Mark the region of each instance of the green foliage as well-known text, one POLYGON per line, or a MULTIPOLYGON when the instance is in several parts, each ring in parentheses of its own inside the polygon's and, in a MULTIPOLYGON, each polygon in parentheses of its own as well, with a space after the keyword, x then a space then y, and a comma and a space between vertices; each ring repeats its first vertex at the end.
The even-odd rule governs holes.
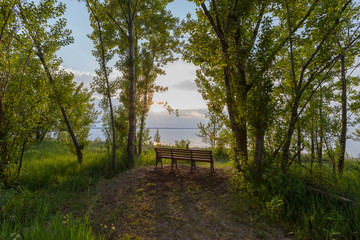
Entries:
POLYGON ((154 144, 157 145, 161 143, 161 137, 159 133, 159 129, 158 128, 154 136, 154 144))
POLYGON ((217 148, 212 148, 213 157, 215 162, 225 163, 230 162, 230 157, 228 153, 228 149, 227 149, 223 147, 219 147, 217 148))
POLYGON ((331 169, 325 170, 318 174, 309 175, 307 171, 303 171, 302 168, 297 169, 292 168, 284 174, 280 167, 273 166, 265 172, 261 181, 249 181, 237 180, 243 190, 245 189, 248 194, 248 199, 253 205, 259 204, 263 210, 262 215, 272 221, 282 221, 287 222, 291 230, 297 238, 304 239, 354 239, 358 238, 357 232, 360 225, 359 223, 360 209, 357 205, 340 201, 335 198, 328 195, 324 195, 308 187, 317 184, 326 188, 329 193, 341 193, 347 196, 352 196, 356 195, 356 200, 360 196, 358 187, 359 181, 359 169, 356 162, 354 165, 344 171, 344 175, 334 180, 331 174, 331 169), (346 187, 351 185, 355 182, 355 186, 345 191, 346 187), (324 185, 324 183, 331 181, 332 185, 324 185), (324 179, 320 182, 317 176, 324 179))
POLYGON ((199 129, 199 133, 196 134, 196 136, 201 137, 204 143, 210 144, 211 147, 214 148, 220 145, 218 143, 219 141, 221 146, 221 140, 219 140, 219 134, 222 129, 223 123, 221 119, 216 113, 210 112, 205 114, 205 118, 208 118, 209 120, 207 124, 200 123, 197 125, 199 129))
MULTIPOLYGON (((62 115, 66 114, 64 106, 69 109, 68 116, 70 122, 64 117, 68 132, 74 124, 75 137, 79 138, 77 149, 81 152, 86 145, 89 128, 96 118, 96 114, 91 103, 91 93, 87 92, 81 85, 77 86, 73 81, 74 75, 60 68, 61 60, 56 57, 56 51, 62 47, 73 42, 70 31, 65 29, 66 20, 60 17, 65 13, 65 5, 52 0, 44 0, 39 2, 8 1, 2 5, 2 14, 0 18, 2 29, 0 36, 0 49, 1 55, 0 66, 2 74, 0 81, 1 90, 0 96, 0 182, 7 181, 10 177, 10 167, 19 159, 19 152, 30 146, 36 141, 42 141, 49 130, 63 130, 61 124, 62 115)), ((77 145, 73 142, 72 148, 77 145)))
POLYGON ((187 140, 181 139, 183 140, 175 140, 175 144, 176 148, 183 149, 189 149, 190 141, 191 140, 185 139, 187 140))
MULTIPOLYGON (((116 136, 116 146, 118 146, 118 150, 122 153, 127 150, 126 149, 127 140, 128 132, 128 114, 125 108, 121 106, 116 106, 118 107, 114 107, 114 117, 116 136)), ((103 116, 103 130, 102 130, 106 138, 105 142, 108 150, 109 155, 111 153, 110 148, 111 150, 112 138, 111 121, 110 114, 106 112, 103 116)))
MULTIPOLYGON (((57 81, 63 87, 60 89, 66 89, 66 93, 62 94, 62 96, 64 105, 69 112, 68 117, 78 142, 78 143, 82 152, 89 143, 89 135, 90 127, 94 125, 98 115, 98 111, 95 111, 93 102, 92 92, 83 87, 83 82, 77 86, 75 82, 73 82, 73 74, 67 74, 71 76, 68 78, 63 78, 62 77, 63 81, 57 81)), ((73 143, 64 121, 60 121, 59 125, 56 128, 58 132, 58 138, 66 145, 67 145, 73 154, 77 154, 76 149, 73 143)))
MULTIPOLYGON (((20 236, 20 239, 99 239, 92 231, 91 224, 91 219, 74 217, 70 215, 64 215, 60 210, 67 199, 87 190, 98 181, 104 177, 110 177, 113 173, 109 162, 106 157, 106 150, 103 142, 92 142, 89 147, 85 152, 85 159, 84 164, 80 165, 76 164, 74 157, 64 146, 57 142, 44 142, 33 146, 25 153, 23 170, 18 178, 14 176, 10 181, 10 185, 2 185, 0 189, 0 207, 2 210, 0 214, 0 239, 8 239, 12 237, 20 236)), ((120 161, 119 166, 125 166, 120 161)))

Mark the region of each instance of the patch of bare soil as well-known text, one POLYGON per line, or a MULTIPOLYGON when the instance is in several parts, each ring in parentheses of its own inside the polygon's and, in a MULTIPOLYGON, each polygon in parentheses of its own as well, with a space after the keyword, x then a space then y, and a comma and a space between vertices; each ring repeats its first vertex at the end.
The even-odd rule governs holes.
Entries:
POLYGON ((286 239, 285 234, 275 227, 271 227, 263 221, 253 217, 246 208, 239 206, 239 200, 235 201, 234 196, 229 185, 229 180, 231 176, 231 170, 226 168, 215 169, 215 174, 210 174, 209 168, 198 167, 192 174, 188 166, 179 166, 177 170, 171 170, 168 165, 155 171, 153 167, 136 169, 121 174, 110 180, 104 181, 98 185, 95 199, 92 204, 89 216, 93 223, 94 230, 109 239, 254 239, 258 238, 271 239, 286 239))

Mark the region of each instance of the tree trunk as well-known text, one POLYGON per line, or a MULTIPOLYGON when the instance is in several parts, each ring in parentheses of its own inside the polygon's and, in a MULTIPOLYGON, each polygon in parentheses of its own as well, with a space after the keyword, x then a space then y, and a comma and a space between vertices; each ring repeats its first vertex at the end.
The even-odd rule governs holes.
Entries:
POLYGON ((341 85, 342 89, 341 98, 341 129, 339 143, 339 152, 338 167, 338 171, 341 175, 342 171, 343 173, 345 156, 346 144, 347 122, 347 86, 346 77, 345 60, 345 56, 343 53, 340 58, 341 62, 341 85))
MULTIPOLYGON (((200 4, 204 12, 217 36, 220 42, 222 50, 223 56, 224 54, 226 64, 223 68, 226 98, 226 104, 227 106, 231 129, 234 134, 235 138, 235 149, 234 153, 236 168, 241 171, 241 163, 246 163, 248 159, 247 144, 247 126, 246 119, 242 120, 236 119, 236 116, 239 115, 236 110, 233 97, 234 93, 232 90, 235 90, 231 83, 230 68, 231 66, 228 49, 229 49, 229 45, 227 41, 221 25, 219 21, 215 21, 209 12, 204 2, 200 4)), ((236 83, 237 90, 243 91, 239 94, 239 98, 237 104, 246 109, 247 90, 246 77, 245 72, 241 67, 237 66, 239 70, 240 77, 236 83)))
POLYGON ((301 163, 301 127, 300 122, 298 125, 297 140, 298 156, 298 163, 301 163))
MULTIPOLYGON (((239 144, 240 156, 245 163, 246 163, 248 159, 247 140, 247 121, 246 117, 247 107, 247 95, 248 89, 247 91, 246 73, 243 66, 238 66, 238 70, 240 74, 240 77, 238 85, 239 96, 239 101, 238 103, 242 109, 242 113, 240 114, 237 111, 237 115, 242 115, 237 121, 238 126, 237 126, 239 138, 239 144)), ((262 154, 259 156, 262 157, 262 154)))
POLYGON ((258 129, 256 136, 256 144, 255 151, 254 162, 255 166, 258 171, 258 175, 260 176, 261 175, 262 165, 262 160, 264 147, 264 143, 265 131, 262 127, 261 129, 258 129))
POLYGON ((18 177, 19 177, 22 166, 24 153, 26 148, 27 140, 28 139, 24 140, 22 148, 21 155, 19 160, 19 164, 17 172, 18 177))
POLYGON ((287 132, 287 134, 282 150, 281 164, 283 171, 286 171, 287 170, 290 152, 290 149, 291 141, 294 131, 296 123, 298 119, 298 112, 297 114, 299 104, 300 102, 300 95, 298 91, 297 90, 296 96, 293 103, 291 116, 287 132))
POLYGON ((127 168, 133 168, 135 161, 135 146, 136 124, 136 109, 135 103, 136 105, 135 78, 135 72, 134 49, 134 38, 133 27, 134 29, 133 20, 133 14, 129 3, 128 2, 129 12, 128 26, 129 34, 128 38, 129 42, 129 98, 129 116, 128 114, 129 124, 128 141, 127 145, 128 161, 127 168))
POLYGON ((80 164, 82 163, 83 159, 82 149, 80 147, 74 132, 72 128, 66 112, 64 106, 63 108, 62 104, 58 98, 57 90, 55 86, 55 82, 49 69, 45 61, 41 46, 38 42, 36 42, 37 54, 43 66, 48 78, 49 82, 53 85, 55 93, 57 100, 56 98, 57 103, 60 108, 62 114, 69 133, 72 139, 74 146, 76 150, 77 157, 80 164))
MULTIPOLYGON (((111 119, 112 137, 112 167, 115 172, 116 170, 116 140, 115 123, 113 109, 110 91, 109 76, 106 65, 105 51, 102 34, 102 30, 99 19, 97 17, 93 11, 93 14, 96 19, 98 24, 99 36, 100 43, 101 47, 101 56, 102 62, 101 62, 104 73, 104 77, 105 77, 107 92, 106 90, 108 101, 109 101, 110 115, 111 119)), ((88 5, 91 10, 89 3, 88 5)))
POLYGON ((311 129, 311 151, 310 162, 311 168, 310 166, 311 171, 313 169, 313 165, 315 156, 315 136, 313 126, 311 129))
POLYGON ((323 110, 322 112, 323 105, 323 101, 322 90, 320 86, 320 100, 319 117, 320 120, 319 125, 320 123, 319 130, 319 140, 317 148, 318 158, 318 163, 319 167, 322 167, 323 143, 323 110))
POLYGON ((112 133, 112 167, 115 172, 116 170, 116 140, 115 123, 113 109, 110 93, 109 86, 109 82, 107 78, 106 80, 108 91, 108 98, 110 110, 111 121, 112 133))
POLYGON ((83 161, 83 157, 82 150, 79 145, 76 137, 74 132, 73 131, 69 120, 66 112, 63 106, 60 105, 60 108, 65 122, 69 133, 73 141, 75 147, 78 160, 79 163, 81 164, 83 161))
POLYGON ((247 136, 246 123, 244 124, 240 127, 238 122, 236 121, 235 116, 235 112, 230 83, 230 71, 228 66, 223 67, 225 84, 226 94, 226 100, 229 118, 230 120, 230 125, 233 132, 235 136, 236 143, 235 156, 235 161, 236 167, 239 171, 241 168, 241 162, 247 162, 247 136))
POLYGON ((139 136, 138 150, 138 154, 141 155, 142 151, 143 131, 144 131, 145 119, 146 114, 148 105, 147 98, 148 92, 148 88, 149 72, 147 72, 145 78, 145 87, 144 98, 143 107, 141 115, 140 123, 139 136))

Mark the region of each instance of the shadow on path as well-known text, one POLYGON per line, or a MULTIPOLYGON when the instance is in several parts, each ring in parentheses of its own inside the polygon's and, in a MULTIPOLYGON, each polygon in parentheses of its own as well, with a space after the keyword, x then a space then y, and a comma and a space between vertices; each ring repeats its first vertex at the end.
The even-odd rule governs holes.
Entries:
POLYGON ((232 192, 229 183, 232 174, 230 168, 221 168, 215 169, 215 174, 210 174, 209 168, 198 167, 192 174, 189 166, 179 165, 178 169, 172 171, 168 165, 155 171, 153 167, 136 169, 123 173, 112 179, 99 184, 97 192, 99 197, 92 207, 90 213, 90 218, 93 222, 94 231, 105 235, 109 239, 254 239, 258 238, 273 239, 286 239, 279 229, 271 228, 266 224, 260 223, 251 216, 245 206, 240 206, 239 201, 232 192))

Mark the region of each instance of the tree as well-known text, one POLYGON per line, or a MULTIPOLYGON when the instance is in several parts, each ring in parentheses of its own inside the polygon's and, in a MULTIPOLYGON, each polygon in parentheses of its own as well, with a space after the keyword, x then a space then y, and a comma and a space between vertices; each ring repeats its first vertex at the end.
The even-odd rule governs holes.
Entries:
POLYGON ((158 128, 154 136, 154 144, 157 145, 161 143, 161 137, 159 133, 159 129, 158 128))
POLYGON ((167 63, 175 61, 177 58, 174 57, 173 53, 177 51, 179 42, 176 37, 168 33, 171 29, 175 29, 177 21, 169 16, 168 20, 163 22, 164 25, 159 29, 160 31, 151 38, 143 47, 141 52, 138 83, 137 85, 140 122, 138 145, 138 154, 142 154, 143 134, 145 126, 145 120, 151 105, 153 104, 152 99, 155 92, 163 92, 167 90, 167 87, 162 87, 155 84, 156 79, 159 75, 163 75, 166 73, 160 68, 167 64, 167 63))
MULTIPOLYGON (((89 136, 90 128, 95 122, 97 118, 98 114, 94 109, 94 104, 91 102, 93 101, 92 92, 83 87, 83 83, 76 86, 76 84, 73 80, 73 75, 70 75, 70 78, 63 78, 57 83, 62 86, 61 90, 66 90, 62 92, 62 101, 64 105, 70 114, 68 115, 69 121, 75 134, 78 141, 79 147, 82 152, 89 143, 89 136)), ((77 154, 77 149, 75 148, 66 126, 66 121, 60 121, 56 127, 58 134, 59 139, 66 145, 68 146, 72 153, 77 154)), ((60 115, 57 119, 61 119, 60 115)))
POLYGON ((197 124, 197 125, 199 129, 199 133, 196 134, 196 136, 201 137, 204 143, 208 143, 214 149, 217 145, 218 137, 223 125, 223 124, 220 118, 214 113, 209 112, 205 114, 205 117, 209 119, 208 123, 206 125, 202 123, 197 124))
MULTIPOLYGON (((295 127, 300 115, 305 109, 307 104, 313 95, 320 87, 333 73, 332 69, 339 58, 339 54, 333 50, 334 43, 332 38, 336 33, 336 29, 342 26, 338 26, 342 21, 343 17, 348 10, 351 1, 340 1, 336 2, 328 2, 317 5, 309 21, 305 23, 303 30, 296 33, 293 38, 289 38, 289 48, 288 46, 291 74, 282 74, 287 77, 287 86, 291 86, 291 90, 292 94, 288 97, 289 101, 289 110, 291 114, 287 124, 287 133, 282 148, 281 165, 284 170, 288 169, 289 164, 290 146, 295 127), (307 33, 304 37, 303 32, 307 33)), ((298 11, 294 10, 300 6, 296 5, 287 5, 286 22, 289 27, 289 31, 293 32, 293 23, 299 17, 295 14, 302 11, 298 11)), ((352 45, 345 46, 348 48, 352 45)))
POLYGON ((42 120, 44 115, 51 111, 52 104, 48 100, 49 87, 44 83, 44 77, 40 62, 35 58, 33 48, 33 41, 23 33, 24 30, 21 24, 17 1, 4 1, 1 5, 0 26, 1 24, 0 39, 0 182, 6 181, 11 174, 10 167, 14 164, 18 162, 18 174, 21 169, 23 154, 26 148, 34 142, 33 137, 36 129, 44 127, 48 129, 48 123, 42 120))
POLYGON ((277 16, 283 9, 283 5, 266 1, 258 1, 254 2, 244 1, 211 0, 209 1, 193 1, 202 9, 197 11, 198 20, 189 19, 184 28, 190 35, 189 42, 186 46, 184 53, 184 58, 200 66, 197 77, 198 86, 204 87, 203 96, 213 105, 217 105, 216 101, 225 97, 224 104, 228 113, 228 125, 234 136, 236 144, 233 148, 235 153, 235 160, 238 170, 242 169, 241 165, 248 165, 248 143, 249 133, 247 129, 251 128, 255 141, 256 149, 253 163, 260 169, 263 161, 264 143, 265 134, 270 125, 271 117, 275 102, 272 97, 274 73, 272 68, 277 56, 294 32, 300 28, 313 10, 313 5, 308 6, 308 12, 301 12, 302 17, 290 32, 280 31, 284 27, 274 23, 271 17, 277 16))
POLYGON ((175 140, 175 146, 179 149, 189 149, 190 141, 191 140, 185 139, 187 140, 181 139, 183 140, 175 140))
POLYGON ((122 86, 124 87, 121 98, 124 107, 128 110, 128 138, 127 147, 128 161, 127 166, 131 168, 134 166, 136 129, 136 102, 137 98, 136 89, 136 80, 139 75, 137 71, 139 62, 139 46, 145 45, 160 32, 169 32, 169 28, 164 28, 170 22, 176 21, 165 8, 168 1, 164 0, 148 1, 122 0, 114 1, 107 1, 103 8, 108 17, 108 21, 111 22, 116 30, 112 37, 118 40, 117 45, 117 49, 120 59, 115 66, 123 73, 121 79, 123 82, 122 86))
POLYGON ((90 13, 90 23, 94 30, 92 34, 88 37, 93 40, 95 46, 95 50, 93 50, 93 54, 96 58, 100 65, 100 69, 96 71, 97 75, 98 76, 94 78, 94 82, 92 83, 92 87, 98 94, 103 94, 106 100, 103 104, 104 106, 104 110, 107 110, 107 104, 110 114, 111 127, 112 149, 112 167, 115 172, 116 168, 116 136, 114 114, 112 99, 114 95, 116 90, 114 82, 110 82, 109 77, 111 70, 107 66, 108 61, 112 59, 114 55, 114 53, 111 49, 115 43, 112 39, 104 39, 104 35, 106 37, 105 31, 112 31, 109 29, 104 29, 105 20, 105 14, 98 5, 96 1, 92 3, 88 0, 85 2, 90 13))
POLYGON ((64 102, 65 100, 62 95, 63 90, 59 84, 63 80, 73 77, 72 75, 60 70, 60 60, 56 58, 55 54, 58 49, 73 42, 73 39, 70 35, 71 32, 65 28, 66 23, 65 19, 60 18, 51 26, 46 22, 53 18, 58 18, 65 12, 65 5, 63 4, 56 5, 52 0, 43 0, 37 7, 33 2, 22 4, 20 1, 18 4, 21 21, 28 36, 33 42, 34 52, 40 61, 53 92, 54 99, 60 110, 68 132, 71 137, 77 156, 79 164, 83 162, 83 149, 79 142, 70 122, 68 114, 64 106, 64 102))
POLYGON ((348 116, 347 111, 348 105, 347 101, 348 95, 348 88, 349 78, 351 74, 347 76, 347 69, 346 65, 350 66, 354 64, 355 58, 359 53, 359 40, 360 34, 357 32, 360 30, 360 26, 356 23, 357 13, 360 8, 352 5, 348 14, 345 19, 344 28, 340 30, 337 35, 338 41, 338 46, 340 53, 340 71, 341 75, 340 79, 341 85, 341 127, 338 146, 339 150, 338 159, 338 169, 339 173, 343 172, 345 156, 346 144, 346 140, 348 120, 348 116))

